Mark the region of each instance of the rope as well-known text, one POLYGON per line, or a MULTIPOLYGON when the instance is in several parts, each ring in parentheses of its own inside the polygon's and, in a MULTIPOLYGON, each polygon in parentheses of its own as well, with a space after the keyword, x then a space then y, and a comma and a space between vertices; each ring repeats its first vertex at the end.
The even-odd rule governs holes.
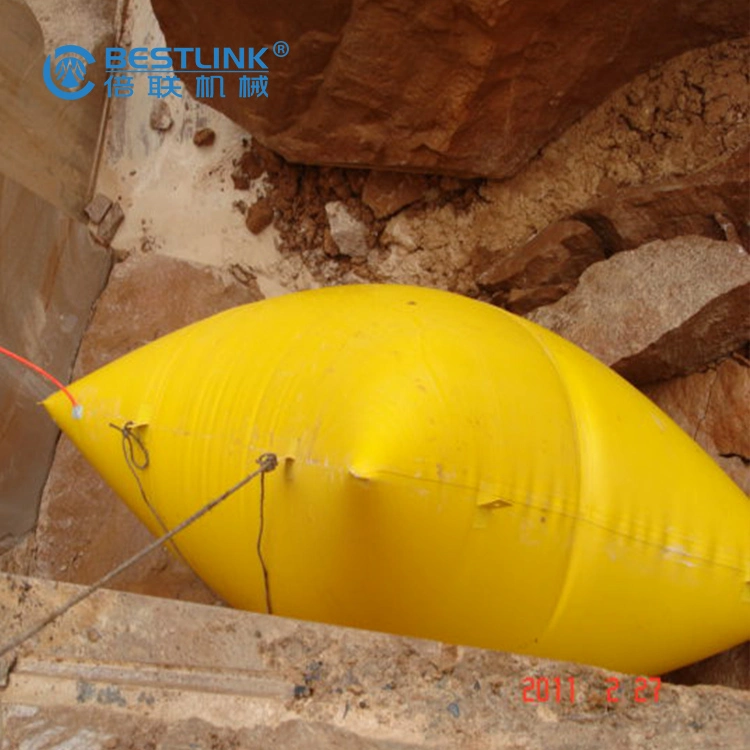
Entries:
POLYGON ((133 429, 134 423, 128 420, 122 427, 112 423, 108 425, 122 434, 122 448, 125 461, 136 483, 142 499, 164 532, 169 531, 163 520, 149 500, 137 471, 144 470, 149 466, 150 456, 145 446, 133 429), (137 444, 143 455, 143 460, 139 462, 135 457, 133 442, 137 444))
MULTIPOLYGON (((150 454, 134 428, 136 424, 132 421, 128 421, 122 427, 110 422, 109 426, 121 433, 123 454, 126 464, 136 483, 142 499, 164 534, 170 530, 155 507, 150 502, 138 472, 147 469, 150 463, 150 454), (138 446, 142 455, 142 460, 136 460, 134 444, 138 446)), ((169 546, 185 563, 189 565, 174 541, 169 546)))
POLYGON ((272 609, 269 578, 269 573, 262 552, 262 544, 264 527, 265 482, 264 475, 261 475, 260 480, 261 486, 261 490, 259 506, 260 517, 259 522, 259 528, 256 546, 257 555, 261 565, 263 576, 265 597, 266 609, 267 614, 273 614, 272 609))
MULTIPOLYGON (((277 467, 278 463, 276 455, 272 453, 264 453, 257 460, 259 467, 220 495, 210 501, 167 533, 160 537, 98 580, 75 595, 64 604, 52 611, 38 623, 0 647, 0 658, 4 656, 34 636, 98 590, 118 575, 136 563, 212 510, 255 478, 261 475, 261 488, 263 489, 263 476, 277 467)), ((271 601, 270 596, 266 589, 267 602, 271 601)))
POLYGON ((144 470, 149 467, 150 459, 149 454, 145 446, 136 432, 134 431, 135 423, 129 420, 121 427, 110 422, 109 426, 115 429, 122 434, 123 440, 123 451, 126 461, 130 467, 140 470, 144 470), (135 457, 135 452, 133 446, 133 442, 137 445, 143 455, 143 459, 139 462, 135 457))

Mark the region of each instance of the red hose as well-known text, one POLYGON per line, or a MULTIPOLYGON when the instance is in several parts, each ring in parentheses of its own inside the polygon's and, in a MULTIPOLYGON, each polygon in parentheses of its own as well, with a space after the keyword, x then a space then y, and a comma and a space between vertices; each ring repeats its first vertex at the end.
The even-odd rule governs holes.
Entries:
POLYGON ((20 363, 35 372, 39 374, 51 382, 65 394, 75 409, 78 405, 77 401, 67 388, 56 378, 42 368, 23 357, 1 346, 0 347, 0 353, 20 363))

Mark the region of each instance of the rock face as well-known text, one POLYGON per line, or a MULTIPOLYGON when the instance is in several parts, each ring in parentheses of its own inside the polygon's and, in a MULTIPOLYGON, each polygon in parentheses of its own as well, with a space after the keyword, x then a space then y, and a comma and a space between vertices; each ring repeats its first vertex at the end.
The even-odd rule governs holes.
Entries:
MULTIPOLYGON (((711 455, 745 492, 750 496, 750 433, 747 428, 750 423, 750 361, 740 355, 736 355, 705 371, 646 386, 642 391, 668 414, 711 455)), ((750 673, 748 673, 748 687, 750 687, 750 673)))
POLYGON ((655 241, 633 251, 620 253, 607 260, 593 265, 584 272, 575 290, 555 304, 533 311, 528 317, 581 346, 634 383, 642 384, 693 371, 740 347, 750 338, 750 257, 740 245, 699 237, 682 237, 667 241, 655 241))
POLYGON ((601 241, 597 235, 587 224, 573 220, 565 220, 554 224, 542 232, 529 243, 510 252, 494 256, 489 267, 480 274, 477 283, 481 290, 491 293, 491 302, 518 314, 523 314, 540 305, 552 304, 574 288, 583 270, 593 263, 605 258, 601 241))
MULTIPOLYGON (((170 48, 215 46, 269 48, 264 58, 269 66, 268 97, 248 99, 230 95, 210 102, 290 161, 501 177, 514 173, 543 146, 634 75, 687 50, 746 34, 745 0, 686 0, 680 3, 649 3, 627 0, 603 8, 598 0, 523 2, 519 0, 437 0, 388 3, 381 0, 341 0, 304 3, 288 0, 270 4, 254 0, 210 4, 194 0, 153 0, 153 7, 170 48), (278 39, 289 43, 290 53, 276 59, 271 48, 278 39)), ((189 89, 195 91, 195 76, 184 76, 189 89)))
POLYGON ((78 0, 0 0, 0 67, 3 71, 0 86, 0 172, 69 214, 79 218, 88 199, 92 172, 96 171, 97 143, 106 100, 104 64, 87 66, 86 76, 95 86, 91 92, 74 103, 51 95, 42 75, 45 59, 59 45, 75 42, 91 52, 96 60, 103 60, 105 47, 114 44, 117 13, 117 0, 103 0, 95 4, 78 0))
MULTIPOLYGON (((90 309, 106 282, 110 267, 110 255, 90 241, 86 228, 14 181, 0 175, 0 344, 30 359, 63 381, 67 379, 88 320, 90 309)), ((0 356, 0 552, 34 527, 43 487, 59 433, 36 403, 55 388, 17 364, 0 356)))

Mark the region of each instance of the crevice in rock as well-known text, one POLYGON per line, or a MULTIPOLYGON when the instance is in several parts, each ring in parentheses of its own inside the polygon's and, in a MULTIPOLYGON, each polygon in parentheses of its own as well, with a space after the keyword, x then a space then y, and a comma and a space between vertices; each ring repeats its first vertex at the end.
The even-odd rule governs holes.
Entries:
POLYGON ((588 226, 596 234, 600 241, 605 258, 611 257, 612 255, 625 249, 623 241, 613 222, 607 217, 599 213, 588 211, 582 211, 572 214, 571 218, 580 221, 588 226))
POLYGON ((750 466, 750 456, 746 456, 739 453, 731 452, 725 453, 719 453, 718 456, 725 458, 734 458, 738 459, 746 466, 750 466))
POLYGON ((718 378, 718 374, 716 370, 712 368, 711 372, 712 376, 707 389, 706 399, 696 424, 692 438, 698 442, 698 436, 708 415, 712 400, 716 383, 718 378))

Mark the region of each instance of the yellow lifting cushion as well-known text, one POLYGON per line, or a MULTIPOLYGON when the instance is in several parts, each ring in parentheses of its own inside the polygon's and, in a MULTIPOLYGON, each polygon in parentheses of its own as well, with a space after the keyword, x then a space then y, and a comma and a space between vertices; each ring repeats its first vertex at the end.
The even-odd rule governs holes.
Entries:
POLYGON ((560 337, 503 310, 450 293, 406 286, 360 285, 302 292, 235 308, 158 339, 74 383, 69 389, 84 408, 77 420, 61 391, 44 401, 49 413, 153 534, 171 528, 253 470, 260 453, 277 453, 280 468, 266 476, 262 556, 268 571, 268 593, 256 545, 260 521, 260 484, 255 481, 174 539, 179 552, 208 585, 233 606, 265 612, 267 592, 275 614, 588 663, 632 673, 655 674, 692 662, 750 638, 750 500, 686 434, 652 403, 605 366, 560 337), (125 459, 121 427, 132 422, 129 449, 149 455, 147 467, 132 470, 125 459))

